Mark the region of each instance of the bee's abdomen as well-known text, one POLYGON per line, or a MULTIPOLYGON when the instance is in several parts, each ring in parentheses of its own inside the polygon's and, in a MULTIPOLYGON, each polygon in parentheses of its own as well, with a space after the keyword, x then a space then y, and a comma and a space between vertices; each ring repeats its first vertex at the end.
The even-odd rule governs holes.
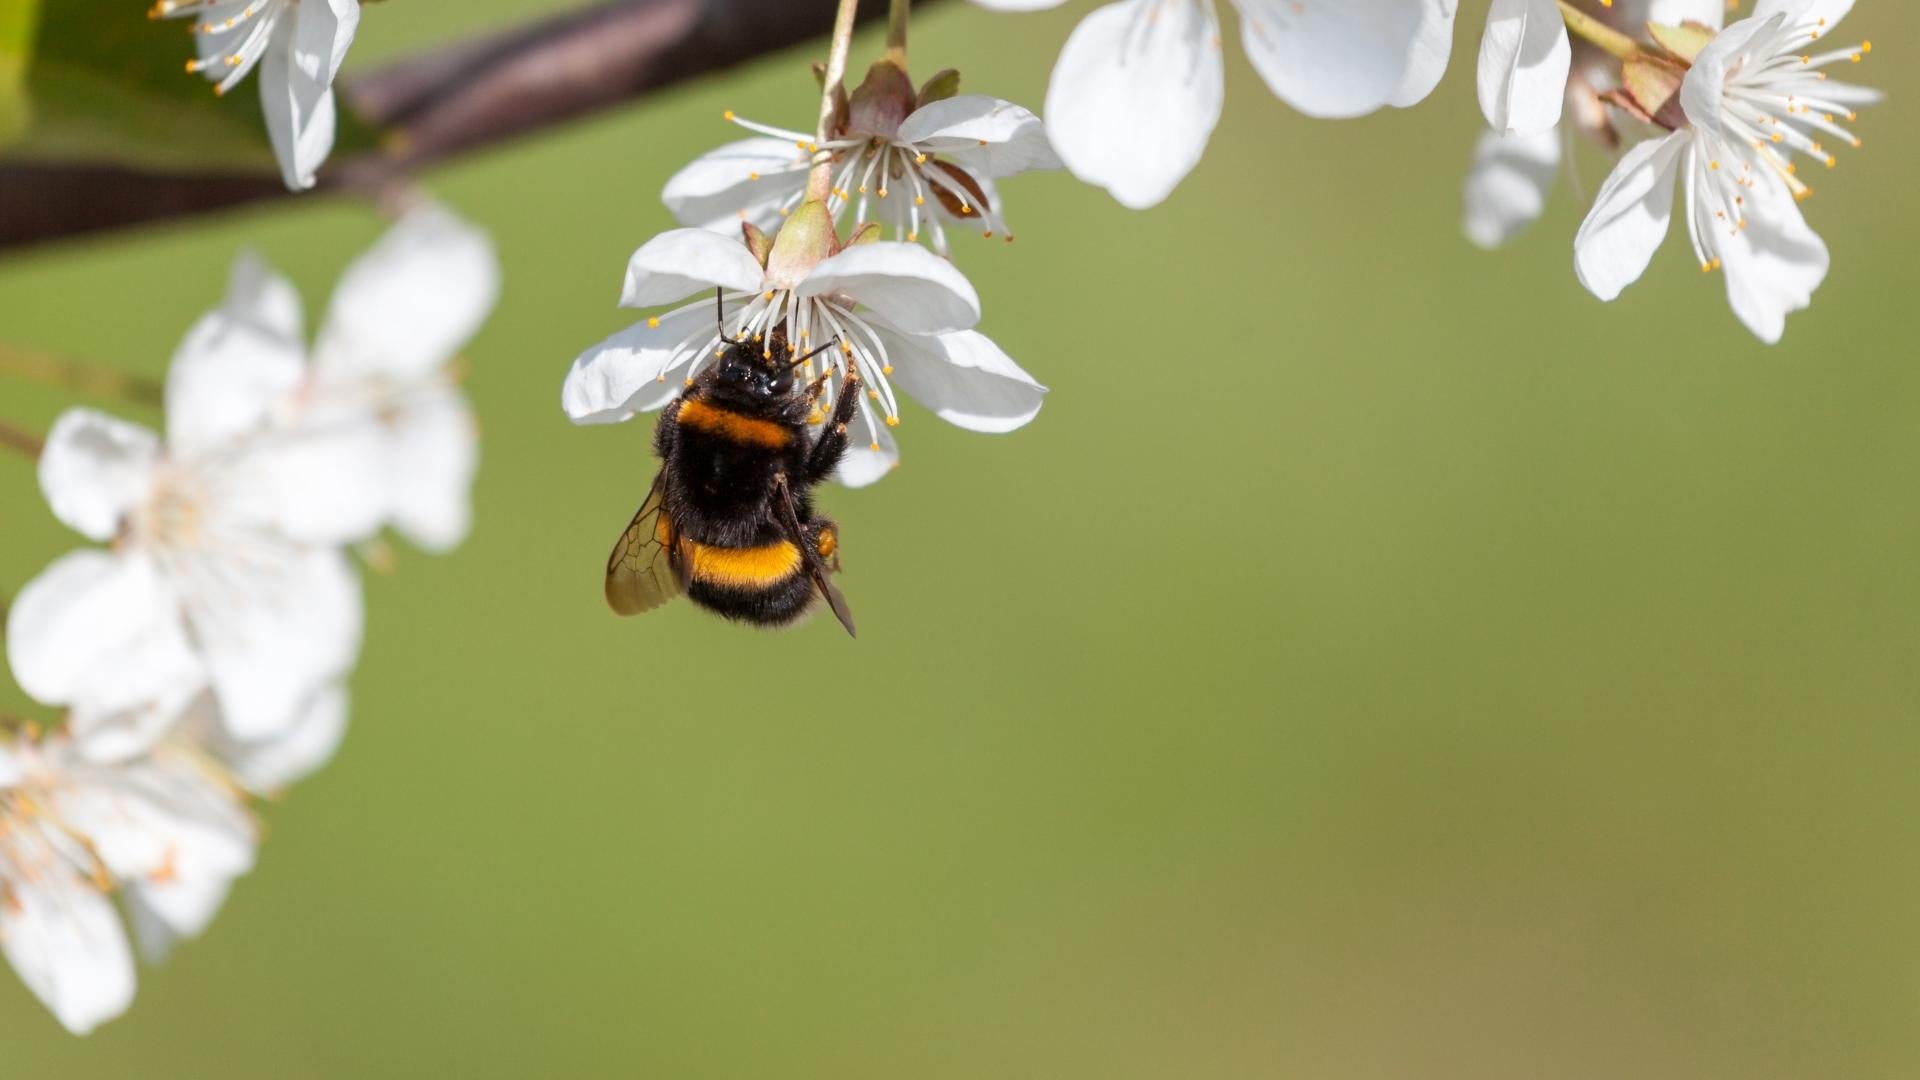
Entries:
POLYGON ((814 599, 814 589, 798 550, 790 541, 745 548, 726 548, 690 543, 688 596, 697 603, 725 617, 768 626, 788 625, 804 614, 814 599))

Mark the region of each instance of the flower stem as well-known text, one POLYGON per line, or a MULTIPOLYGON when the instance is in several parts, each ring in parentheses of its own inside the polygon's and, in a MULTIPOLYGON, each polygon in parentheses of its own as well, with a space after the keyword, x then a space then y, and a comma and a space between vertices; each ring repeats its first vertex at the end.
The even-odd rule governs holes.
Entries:
POLYGON ((1627 60, 1640 53, 1640 48, 1632 38, 1601 23, 1589 15, 1577 9, 1567 0, 1558 0, 1558 5, 1570 34, 1586 40, 1618 59, 1627 60))
MULTIPOLYGON (((816 131, 816 143, 830 140, 837 93, 843 89, 849 51, 859 0, 839 0, 832 35, 830 53, 823 81, 821 108, 816 131)), ((809 176, 807 199, 825 202, 832 189, 832 153, 815 151, 817 157, 809 176)))
POLYGON ((907 71, 907 47, 911 0, 890 0, 886 44, 886 57, 903 71, 907 71))
POLYGON ((0 344, 0 377, 11 377, 71 390, 89 396, 116 399, 149 406, 160 406, 164 400, 163 388, 158 382, 97 365, 41 351, 0 344))
POLYGON ((31 460, 38 460, 44 446, 44 440, 28 431, 0 420, 0 447, 20 452, 31 460))

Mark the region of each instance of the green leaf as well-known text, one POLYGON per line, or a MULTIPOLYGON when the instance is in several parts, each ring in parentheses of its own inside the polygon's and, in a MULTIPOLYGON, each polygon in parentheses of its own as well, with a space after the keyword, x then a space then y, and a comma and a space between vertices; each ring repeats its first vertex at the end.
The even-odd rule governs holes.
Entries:
POLYGON ((0 148, 16 141, 28 128, 30 117, 30 106, 26 86, 26 77, 38 19, 40 0, 0 0, 0 148))
MULTIPOLYGON (((275 167, 253 72, 223 98, 205 77, 187 72, 185 63, 195 55, 190 19, 154 20, 128 0, 61 0, 45 7, 26 84, 35 108, 30 130, 7 152, 40 159, 105 161, 158 169, 272 171, 275 167)), ((379 136, 342 103, 335 155, 371 148, 379 136)))

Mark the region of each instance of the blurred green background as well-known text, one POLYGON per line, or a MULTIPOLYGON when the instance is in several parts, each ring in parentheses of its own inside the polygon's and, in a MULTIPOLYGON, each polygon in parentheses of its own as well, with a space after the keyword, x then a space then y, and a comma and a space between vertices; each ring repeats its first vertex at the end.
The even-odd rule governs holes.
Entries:
MULTIPOLYGON (((368 576, 369 624, 350 739, 336 764, 267 810, 271 842, 208 936, 147 971, 133 1012, 86 1041, 68 1037, 8 973, 0 981, 8 1078, 651 1075, 665 1077, 1909 1077, 1920 1063, 1920 370, 1907 319, 1920 278, 1912 112, 1920 74, 1897 59, 1920 14, 1886 0, 1862 4, 1843 32, 1880 46, 1857 75, 1891 92, 1806 210, 1836 254, 1831 278, 1777 349, 1754 343, 1677 238, 1618 304, 1593 302, 1570 273, 1577 201, 1562 187, 1546 220, 1506 253, 1483 255, 1459 236, 1460 185, 1479 120, 1470 75, 1484 4, 1465 5, 1451 76, 1427 105, 1344 124, 1307 121, 1273 100, 1230 40, 1227 112, 1203 164, 1162 208, 1136 215, 1061 173, 1005 184, 1020 242, 962 246, 991 334, 1054 392, 1036 423, 1008 437, 975 436, 909 410, 902 469, 874 488, 824 497, 842 523, 858 643, 827 619, 776 637, 723 624, 687 607, 620 621, 600 601, 601 561, 650 479, 649 422, 577 430, 558 411, 559 381, 575 353, 633 318, 614 306, 626 254, 669 222, 655 195, 674 168, 733 134, 720 110, 797 125, 811 117, 811 47, 430 176, 431 189, 494 232, 507 270, 504 302, 468 353, 485 446, 473 539, 444 560, 403 550, 397 574, 368 576)), ((158 374, 191 319, 218 300, 232 255, 252 245, 297 280, 316 320, 334 276, 383 226, 360 205, 317 200, 9 258, 0 264, 0 338, 158 374)), ((1089 3, 1035 16, 998 16, 953 1, 915 20, 915 71, 959 66, 968 86, 1039 106, 1054 53, 1089 3)), ((524 1, 372 5, 351 66, 534 14, 524 1)), ((6 591, 77 542, 46 514, 25 461, 0 457, 6 591)), ((64 400, 9 383, 0 416, 44 427, 64 400)))

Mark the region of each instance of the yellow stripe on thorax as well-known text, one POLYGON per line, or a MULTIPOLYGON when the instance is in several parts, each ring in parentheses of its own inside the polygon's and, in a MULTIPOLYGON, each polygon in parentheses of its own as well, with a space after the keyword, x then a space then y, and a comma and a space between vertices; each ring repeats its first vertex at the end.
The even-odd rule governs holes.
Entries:
POLYGON ((696 399, 688 399, 682 404, 677 416, 677 423, 692 429, 713 434, 734 442, 775 449, 787 447, 790 440, 789 431, 781 425, 772 421, 745 416, 696 399))
POLYGON ((722 548, 688 541, 691 576, 696 580, 715 585, 739 588, 762 588, 774 585, 789 577, 800 568, 802 561, 799 549, 790 542, 781 541, 770 545, 745 548, 722 548))

